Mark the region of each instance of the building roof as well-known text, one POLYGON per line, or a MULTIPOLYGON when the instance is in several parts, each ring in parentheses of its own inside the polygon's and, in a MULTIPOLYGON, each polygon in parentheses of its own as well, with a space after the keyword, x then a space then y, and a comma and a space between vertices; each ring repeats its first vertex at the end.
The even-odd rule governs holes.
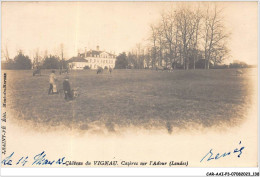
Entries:
POLYGON ((87 60, 82 57, 78 56, 76 57, 72 57, 72 58, 67 61, 69 62, 89 62, 87 60))
MULTIPOLYGON (((105 54, 106 52, 109 56, 113 56, 115 57, 117 56, 113 54, 105 51, 93 50, 89 50, 91 51, 87 51, 87 57, 90 57, 95 55, 99 55, 104 52, 105 54)), ((85 53, 81 53, 80 55, 81 57, 85 57, 85 53)))

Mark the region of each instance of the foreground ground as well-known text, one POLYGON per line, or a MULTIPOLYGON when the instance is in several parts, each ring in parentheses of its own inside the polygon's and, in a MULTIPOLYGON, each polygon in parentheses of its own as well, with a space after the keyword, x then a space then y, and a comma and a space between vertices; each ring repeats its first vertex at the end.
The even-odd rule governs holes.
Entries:
MULTIPOLYGON (((242 122, 246 116, 252 100, 252 84, 250 80, 251 77, 256 77, 252 69, 243 70, 244 74, 240 76, 235 76, 235 70, 195 70, 185 71, 181 70, 172 72, 159 72, 147 70, 114 70, 111 75, 106 71, 98 76, 94 71, 74 71, 70 73, 70 79, 73 87, 78 87, 80 91, 80 96, 75 100, 70 102, 66 102, 62 95, 53 95, 49 96, 47 95, 49 85, 48 80, 50 71, 43 71, 41 76, 32 77, 32 71, 1 71, 7 73, 7 94, 8 98, 7 103, 15 118, 25 122, 33 122, 36 127, 49 126, 47 127, 66 126, 72 128, 84 130, 90 130, 95 126, 103 126, 109 131, 117 131, 119 127, 123 127, 134 126, 148 129, 153 128, 162 128, 167 129, 170 134, 175 127, 182 128, 186 128, 194 123, 203 127, 220 126, 234 126, 242 122)), ((61 87, 65 74, 60 76, 57 72, 58 80, 58 87, 61 87)))

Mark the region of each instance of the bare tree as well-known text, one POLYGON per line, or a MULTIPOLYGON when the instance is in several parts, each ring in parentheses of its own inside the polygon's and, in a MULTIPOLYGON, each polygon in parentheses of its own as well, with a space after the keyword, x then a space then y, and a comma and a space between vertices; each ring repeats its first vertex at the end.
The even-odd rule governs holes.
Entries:
POLYGON ((151 59, 152 61, 151 62, 153 68, 157 59, 158 53, 157 55, 157 50, 158 46, 157 48, 158 33, 158 29, 159 28, 155 27, 155 25, 150 25, 151 30, 151 34, 150 41, 151 39, 153 46, 152 44, 151 51, 151 59))
POLYGON ((33 67, 39 67, 40 59, 39 52, 39 48, 38 48, 33 52, 35 53, 33 59, 34 57, 33 62, 33 67))
POLYGON ((167 50, 165 51, 168 51, 166 56, 168 56, 166 59, 165 57, 166 67, 168 64, 168 59, 169 57, 169 62, 172 63, 175 58, 173 59, 173 46, 178 44, 174 44, 175 34, 177 33, 173 32, 176 30, 173 28, 177 27, 175 25, 175 11, 169 11, 168 13, 164 13, 161 15, 162 19, 162 24, 163 32, 165 40, 166 46, 167 44, 167 50))
POLYGON ((229 55, 230 50, 224 45, 223 46, 219 46, 214 48, 212 51, 212 58, 214 66, 216 66, 216 65, 221 63, 230 56, 229 55))
POLYGON ((48 50, 45 50, 44 53, 44 59, 48 57, 48 50))
POLYGON ((208 69, 211 62, 217 64, 225 59, 228 55, 228 50, 226 42, 229 36, 225 31, 224 20, 221 16, 222 10, 219 10, 216 6, 212 7, 208 6, 204 9, 199 6, 196 8, 185 5, 184 6, 180 6, 174 10, 166 11, 161 14, 160 22, 151 25, 150 43, 151 53, 151 62, 152 66, 165 64, 166 68, 170 63, 175 70, 177 64, 182 65, 183 69, 188 69, 193 66, 194 70, 196 67, 196 63, 199 59, 198 57, 202 58, 201 52, 203 52, 205 63, 205 69, 208 69))
POLYGON ((9 61, 10 59, 7 45, 5 45, 5 49, 3 50, 2 51, 3 54, 5 59, 7 60, 5 61, 9 61))
POLYGON ((224 52, 222 55, 227 53, 228 50, 226 50, 227 47, 225 46, 226 40, 229 36, 229 34, 225 32, 224 19, 221 17, 222 9, 218 9, 216 5, 214 5, 212 14, 211 12, 210 14, 210 8, 208 5, 204 18, 204 33, 203 37, 204 41, 204 51, 205 65, 205 69, 209 69, 210 62, 215 60, 214 59, 214 53, 219 55, 221 51, 224 52))
POLYGON ((192 40, 194 40, 194 36, 196 29, 197 25, 196 24, 196 20, 194 20, 195 13, 188 8, 186 7, 182 7, 178 12, 178 18, 177 18, 180 31, 179 29, 179 31, 181 39, 182 48, 183 64, 184 69, 189 69, 190 60, 192 44, 193 43, 192 40))
POLYGON ((61 60, 65 59, 64 58, 64 47, 63 43, 60 44, 61 56, 61 60))
POLYGON ((201 11, 199 6, 198 8, 194 15, 194 26, 195 30, 192 41, 192 51, 193 65, 193 69, 197 68, 196 67, 196 62, 198 59, 199 44, 200 40, 199 42, 200 36, 201 24, 202 16, 201 11))
MULTIPOLYGON (((62 71, 63 70, 63 66, 64 52, 64 46, 62 42, 60 45, 61 58, 60 63, 60 70, 62 71)), ((60 71, 60 73, 61 73, 61 72, 60 71)))
POLYGON ((159 66, 162 66, 163 55, 163 51, 165 48, 165 40, 163 36, 163 28, 160 27, 163 25, 159 24, 157 28, 157 34, 158 38, 157 36, 158 50, 158 61, 157 61, 159 66))
POLYGON ((144 49, 141 43, 137 43, 136 46, 136 52, 137 64, 137 68, 139 69, 143 69, 144 65, 144 49))

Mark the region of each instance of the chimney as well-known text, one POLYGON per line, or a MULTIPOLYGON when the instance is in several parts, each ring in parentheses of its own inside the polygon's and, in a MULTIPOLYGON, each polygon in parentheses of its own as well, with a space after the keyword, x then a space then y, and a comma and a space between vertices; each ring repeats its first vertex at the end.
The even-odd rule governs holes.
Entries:
POLYGON ((96 50, 99 51, 99 45, 97 45, 96 50))
POLYGON ((85 59, 87 56, 87 48, 85 46, 85 59))

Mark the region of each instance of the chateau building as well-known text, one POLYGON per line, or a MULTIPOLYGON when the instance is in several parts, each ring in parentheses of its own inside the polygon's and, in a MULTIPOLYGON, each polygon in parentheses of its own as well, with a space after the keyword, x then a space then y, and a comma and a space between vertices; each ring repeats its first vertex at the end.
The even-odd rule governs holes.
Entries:
POLYGON ((96 50, 89 50, 88 52, 86 49, 84 53, 79 53, 77 57, 73 57, 67 61, 70 69, 78 70, 85 69, 83 68, 87 66, 91 69, 97 69, 100 67, 104 68, 102 69, 109 68, 113 68, 115 67, 116 55, 105 51, 101 51, 99 50, 99 46, 97 46, 96 50))

